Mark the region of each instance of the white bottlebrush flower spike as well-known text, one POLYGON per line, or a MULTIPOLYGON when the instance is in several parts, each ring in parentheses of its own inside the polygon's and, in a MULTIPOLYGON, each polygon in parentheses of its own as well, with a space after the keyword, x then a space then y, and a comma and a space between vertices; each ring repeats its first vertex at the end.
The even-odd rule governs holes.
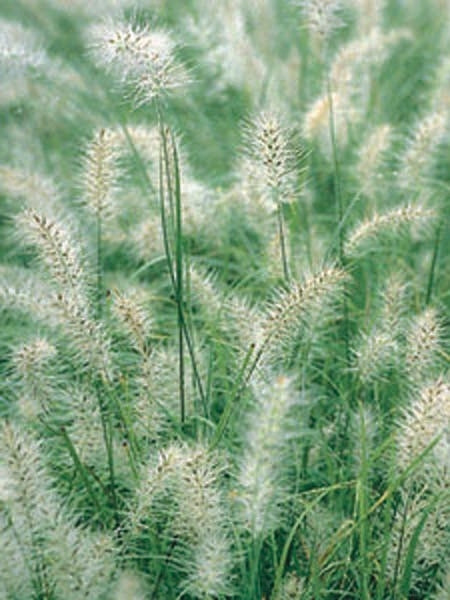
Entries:
POLYGON ((178 63, 175 55, 176 45, 169 32, 163 29, 152 29, 147 26, 139 26, 123 21, 117 22, 108 22, 93 27, 90 32, 91 45, 94 57, 98 64, 110 71, 124 84, 132 89, 132 93, 137 105, 146 104, 157 98, 161 98, 174 90, 183 86, 188 82, 187 74, 182 65, 178 63))
POLYGON ((259 193, 264 194, 268 197, 267 201, 276 207, 279 202, 293 200, 295 190, 296 172, 296 154, 293 147, 293 135, 282 123, 280 119, 275 113, 266 111, 259 114, 246 125, 244 140, 249 161, 248 165, 255 187, 259 189, 259 193))
POLYGON ((319 36, 324 39, 327 39, 333 31, 341 26, 342 22, 339 16, 339 12, 342 8, 342 4, 340 0, 297 0, 297 4, 301 7, 303 15, 306 21, 307 25, 311 32, 319 36))
POLYGON ((285 476, 289 443, 293 433, 289 431, 293 425, 291 411, 299 399, 293 389, 290 380, 284 376, 280 376, 273 383, 254 385, 255 403, 249 417, 249 425, 246 433, 245 446, 238 477, 239 488, 237 499, 240 503, 241 517, 253 538, 262 540, 279 525, 287 495, 285 476))
POLYGON ((23 74, 36 72, 45 67, 46 63, 46 56, 41 46, 38 36, 34 31, 25 29, 21 24, 0 19, 0 74, 4 77, 13 78, 23 74))

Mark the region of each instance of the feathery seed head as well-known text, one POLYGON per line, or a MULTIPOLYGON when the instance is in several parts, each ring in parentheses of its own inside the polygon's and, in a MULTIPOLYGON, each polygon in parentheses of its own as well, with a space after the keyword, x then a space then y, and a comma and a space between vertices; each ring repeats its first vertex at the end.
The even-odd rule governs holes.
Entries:
POLYGON ((246 147, 249 151, 249 157, 253 163, 255 169, 261 179, 262 186, 271 197, 276 207, 277 202, 290 200, 295 186, 295 171, 296 163, 294 150, 291 145, 292 135, 281 123, 280 119, 274 113, 263 112, 250 122, 245 131, 245 137, 246 147))
POLYGON ((321 271, 302 282, 291 282, 289 289, 282 289, 274 300, 269 304, 262 321, 263 341, 259 351, 269 349, 269 360, 272 353, 279 354, 280 347, 283 348, 296 334, 301 326, 306 325, 312 328, 319 320, 326 321, 329 315, 329 309, 342 295, 344 284, 348 278, 347 273, 338 267, 326 267, 321 271))
POLYGON ((415 190, 418 184, 422 183, 426 179, 433 164, 436 152, 445 135, 448 134, 448 118, 445 110, 441 111, 432 112, 419 121, 409 136, 404 154, 400 158, 400 165, 398 177, 398 183, 401 188, 408 190, 415 190))
POLYGON ((232 595, 231 572, 234 563, 233 556, 230 551, 230 540, 220 529, 215 531, 200 532, 200 539, 196 546, 192 560, 192 564, 187 563, 186 568, 188 574, 183 588, 184 592, 190 594, 195 598, 204 599, 222 598, 226 596, 232 595))
POLYGON ((116 289, 114 293, 113 310, 116 316, 129 335, 132 343, 138 352, 145 356, 148 352, 148 339, 152 323, 147 313, 139 299, 129 296, 123 294, 116 289))
POLYGON ((90 33, 91 41, 94 57, 99 65, 104 67, 110 71, 123 83, 131 87, 137 105, 147 104, 156 98, 161 98, 176 89, 185 85, 188 81, 186 72, 182 66, 177 63, 175 56, 176 44, 168 32, 162 29, 151 30, 147 25, 142 27, 121 21, 116 23, 111 22, 93 27, 90 33))
POLYGON ((442 334, 442 326, 438 317, 436 310, 432 308, 428 308, 421 314, 416 317, 411 324, 407 337, 406 371, 412 384, 421 386, 432 378, 439 364, 438 355, 440 349, 442 334))
POLYGON ((385 4, 385 0, 356 0, 354 3, 356 9, 358 13, 358 28, 361 33, 366 34, 374 27, 380 27, 382 23, 383 12, 385 4))
POLYGON ((142 578, 136 573, 126 570, 119 575, 114 595, 114 600, 145 600, 148 598, 148 594, 142 578))
POLYGON ((150 519, 170 518, 169 526, 172 534, 178 543, 180 569, 186 576, 182 586, 197 598, 218 597, 228 593, 230 586, 230 572, 232 561, 218 481, 221 470, 217 464, 216 457, 201 446, 193 448, 183 445, 173 444, 164 450, 160 451, 158 463, 151 465, 145 474, 138 497, 138 505, 132 516, 134 521, 143 525, 150 519))
POLYGON ((18 522, 27 521, 27 511, 32 518, 36 527, 43 525, 48 507, 49 497, 52 502, 52 499, 47 493, 49 486, 49 481, 42 464, 41 457, 41 444, 19 430, 18 426, 7 423, 3 423, 0 428, 0 441, 2 469, 10 485, 6 490, 6 494, 18 522))
POLYGON ((106 129, 99 129, 94 135, 86 150, 84 162, 84 171, 83 175, 84 183, 84 200, 88 208, 96 215, 106 218, 112 216, 115 210, 115 194, 118 190, 118 181, 120 174, 118 162, 119 157, 117 139, 118 137, 116 132, 106 129))
POLYGON ((12 360, 16 370, 19 374, 25 378, 31 376, 37 372, 50 360, 56 355, 56 348, 44 338, 38 338, 33 342, 22 346, 14 352, 12 360))
POLYGON ((450 385, 444 379, 440 378, 433 383, 422 388, 412 400, 409 406, 404 412, 402 420, 399 425, 397 440, 398 453, 397 460, 399 468, 404 469, 432 443, 437 439, 439 440, 425 460, 423 471, 430 473, 437 472, 441 476, 449 471, 448 458, 448 452, 442 450, 444 445, 448 450, 448 443, 446 437, 448 435, 450 419, 450 385), (441 462, 438 457, 446 457, 447 461, 441 462))
POLYGON ((0 19, 0 74, 4 77, 16 77, 25 73, 35 71, 45 67, 46 62, 46 58, 35 32, 26 29, 19 24, 0 19))
POLYGON ((359 375, 363 383, 369 383, 376 379, 381 379, 398 359, 399 349, 399 344, 389 331, 373 329, 369 334, 361 334, 357 347, 354 352, 355 356, 354 361, 355 368, 359 375))
POLYGON ((308 27, 312 33, 325 40, 330 37, 331 33, 343 25, 342 21, 338 14, 342 7, 342 0, 296 0, 296 2, 301 8, 308 27))
POLYGON ((33 208, 38 211, 45 204, 46 210, 56 208, 60 194, 57 186, 49 177, 20 168, 16 168, 3 164, 0 168, 0 185, 3 192, 8 196, 16 200, 20 200, 24 201, 27 207, 33 208))
POLYGON ((262 539, 278 525, 286 495, 285 489, 286 455, 290 440, 293 434, 291 426, 291 411, 297 400, 297 395, 292 387, 291 381, 285 376, 280 376, 270 384, 256 384, 254 388, 255 404, 249 416, 249 423, 246 433, 246 443, 238 477, 240 491, 238 496, 243 523, 253 537, 262 539))
POLYGON ((360 183, 362 190, 367 197, 373 198, 376 194, 381 182, 381 170, 384 165, 384 160, 386 153, 390 146, 392 138, 392 128, 387 124, 378 127, 372 132, 363 145, 358 151, 359 158, 357 168, 358 179, 360 183))
POLYGON ((320 96, 314 101, 309 109, 304 116, 302 131, 306 140, 317 143, 322 153, 329 159, 332 157, 332 143, 329 124, 330 112, 332 107, 336 134, 336 142, 341 148, 346 146, 348 139, 348 125, 358 119, 358 112, 351 104, 348 94, 334 91, 331 95, 331 104, 329 95, 327 93, 320 96))
POLYGON ((408 204, 392 210, 384 214, 375 214, 372 218, 367 219, 356 226, 349 236, 345 243, 344 248, 345 253, 349 256, 358 254, 364 251, 364 248, 379 241, 384 236, 388 234, 392 235, 394 234, 398 235, 404 232, 407 227, 414 227, 423 229, 428 227, 435 217, 435 212, 420 205, 408 204))
POLYGON ((283 581, 280 591, 275 600, 301 600, 304 596, 305 586, 304 579, 299 577, 297 574, 292 572, 287 575, 283 581))
POLYGON ((49 379, 48 364, 56 354, 56 348, 43 338, 38 338, 33 342, 23 345, 15 350, 12 357, 12 363, 19 380, 19 407, 22 414, 27 418, 31 419, 36 418, 40 410, 47 410, 52 391, 49 379))
POLYGON ((362 381, 368 383, 381 378, 388 373, 390 369, 398 365, 401 357, 401 346, 400 341, 403 331, 405 304, 405 299, 407 287, 397 273, 393 273, 388 279, 381 296, 382 306, 378 320, 368 333, 362 333, 354 352, 354 365, 362 381))
POLYGON ((386 282, 385 287, 381 295, 382 304, 381 317, 381 322, 382 328, 386 331, 390 331, 394 337, 398 337, 402 334, 406 307, 406 302, 409 290, 408 285, 399 273, 394 272, 388 278, 386 282))
POLYGON ((448 551, 450 540, 448 525, 450 517, 450 509, 448 483, 448 474, 447 479, 439 484, 432 483, 402 490, 402 504, 396 515, 390 535, 391 539, 387 564, 387 571, 391 578, 396 567, 400 573, 405 572, 408 554, 407 550, 410 546, 424 516, 428 516, 419 537, 415 542, 415 560, 411 566, 411 584, 415 587, 429 573, 448 564, 448 551))
POLYGON ((81 363, 88 369, 97 370, 103 377, 110 378, 112 371, 112 366, 110 352, 110 341, 101 322, 92 319, 89 313, 89 306, 71 293, 60 292, 52 296, 52 307, 58 323, 62 326, 69 342, 76 352, 81 363))
POLYGON ((85 286, 84 275, 79 249, 73 241, 69 229, 63 224, 32 209, 27 209, 18 215, 16 221, 27 242, 36 247, 39 253, 41 261, 49 271, 60 289, 67 290, 75 298, 84 303, 84 290, 85 286))

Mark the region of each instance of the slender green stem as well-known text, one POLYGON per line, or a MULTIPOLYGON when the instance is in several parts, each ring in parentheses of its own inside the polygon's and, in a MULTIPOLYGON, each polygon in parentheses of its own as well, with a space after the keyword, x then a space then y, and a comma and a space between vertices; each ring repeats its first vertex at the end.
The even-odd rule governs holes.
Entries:
POLYGON ((247 352, 240 370, 232 390, 230 394, 229 399, 224 409, 219 422, 217 426, 215 434, 209 448, 210 451, 214 450, 220 442, 232 413, 234 407, 241 393, 241 387, 247 367, 249 363, 255 347, 252 345, 247 352))
POLYGON ((61 434, 66 445, 69 453, 73 461, 75 467, 79 473, 89 495, 94 505, 99 517, 101 517, 101 508, 97 497, 85 469, 71 440, 69 436, 65 427, 61 427, 61 434))
POLYGON ((176 261, 177 304, 177 308, 179 343, 179 383, 181 423, 185 422, 185 378, 184 355, 183 313, 184 301, 183 278, 183 241, 182 218, 181 195, 181 188, 178 157, 175 140, 172 134, 172 144, 174 164, 175 186, 175 215, 176 221, 175 225, 176 247, 175 257, 176 261))
POLYGON ((278 225, 280 244, 282 264, 284 277, 285 281, 289 282, 290 278, 288 262, 287 258, 286 241, 285 234, 284 219, 282 211, 282 206, 280 202, 277 202, 277 211, 278 225))
POLYGON ((363 518, 367 513, 368 508, 367 497, 368 473, 366 428, 364 418, 364 413, 362 404, 361 402, 359 407, 360 427, 360 449, 361 459, 360 471, 357 483, 357 492, 358 510, 360 519, 359 536, 359 540, 360 554, 362 558, 361 581, 361 596, 362 600, 370 600, 368 580, 369 569, 368 552, 368 533, 369 535, 368 519, 363 518))
POLYGON ((160 123, 160 133, 162 144, 159 169, 160 184, 160 206, 163 234, 163 241, 168 263, 170 277, 177 305, 177 314, 179 330, 180 385, 180 403, 182 407, 182 413, 184 421, 184 368, 183 335, 188 349, 197 386, 203 405, 206 406, 206 400, 198 368, 191 337, 184 314, 182 278, 183 260, 182 235, 181 198, 178 156, 174 149, 175 175, 175 223, 172 227, 175 233, 175 260, 173 257, 170 245, 169 230, 169 221, 166 213, 164 188, 163 184, 165 171, 168 195, 172 197, 171 205, 173 205, 173 183, 170 175, 169 158, 166 133, 164 129, 161 112, 159 113, 160 123))
POLYGON ((434 246, 433 251, 432 261, 431 263, 426 297, 425 304, 428 306, 431 300, 434 285, 435 277, 437 262, 439 254, 442 226, 442 222, 440 222, 437 227, 434 246))

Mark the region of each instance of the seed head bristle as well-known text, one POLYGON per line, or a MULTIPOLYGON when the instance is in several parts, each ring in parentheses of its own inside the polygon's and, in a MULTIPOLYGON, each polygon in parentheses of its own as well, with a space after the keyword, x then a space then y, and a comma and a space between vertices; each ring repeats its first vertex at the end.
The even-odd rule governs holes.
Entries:
POLYGON ((83 175, 84 185, 84 200, 87 206, 94 214, 103 219, 113 216, 115 211, 115 195, 119 189, 118 182, 120 171, 118 163, 119 157, 116 132, 106 129, 100 129, 95 134, 87 147, 84 162, 84 171, 83 175))
POLYGON ((428 308, 421 314, 416 317, 411 324, 407 336, 406 371, 411 382, 415 385, 422 385, 428 381, 434 374, 439 363, 439 353, 443 330, 436 310, 432 308, 428 308))
POLYGON ((162 29, 151 29, 147 26, 139 26, 123 22, 108 22, 93 27, 90 32, 91 44, 94 57, 99 65, 111 71, 121 82, 131 87, 133 96, 137 105, 147 104, 156 98, 161 98, 176 89, 186 85, 188 79, 186 71, 177 61, 175 56, 176 44, 169 33, 162 29))
POLYGON ((442 453, 440 446, 448 446, 447 438, 450 419, 450 385, 442 377, 434 382, 422 388, 419 392, 415 392, 412 400, 403 415, 397 436, 397 443, 398 451, 397 458, 398 466, 404 469, 436 440, 439 440, 432 451, 425 460, 423 471, 427 472, 436 470, 441 473, 447 472, 448 478, 448 459, 447 452, 442 453), (441 463, 439 456, 445 456, 446 460, 441 463))
POLYGON ((344 245, 344 251, 349 256, 357 254, 363 250, 365 246, 379 242, 382 236, 388 234, 400 234, 408 227, 414 226, 422 229, 427 227, 435 219, 435 212, 431 209, 425 208, 420 205, 409 204, 392 210, 384 214, 376 214, 371 218, 364 221, 354 228, 344 245))
POLYGON ((246 147, 250 150, 249 155, 262 180, 262 185, 266 188, 266 192, 273 195, 272 201, 276 202, 289 200, 294 190, 295 175, 294 171, 296 166, 295 155, 292 145, 292 135, 281 123, 280 119, 274 113, 262 112, 247 127, 245 136, 246 142, 246 147))
POLYGON ((72 294, 81 304, 85 304, 85 277, 80 255, 80 249, 74 241, 68 227, 54 219, 45 216, 32 209, 27 209, 17 216, 17 223, 20 229, 25 235, 25 240, 37 248, 41 260, 54 279, 54 283, 61 289, 72 294))
POLYGON ((145 356, 148 352, 148 340, 152 323, 146 311, 139 300, 116 290, 114 292, 113 310, 122 325, 126 330, 134 346, 138 352, 145 356))
POLYGON ((348 278, 346 272, 339 268, 333 267, 327 267, 303 282, 293 282, 288 289, 284 289, 279 292, 278 297, 269 304, 263 317, 262 330, 263 347, 276 345, 277 349, 294 336, 299 326, 306 324, 311 327, 317 319, 326 319, 327 313, 327 307, 341 297, 343 285, 348 278))
POLYGON ((447 125, 448 119, 445 112, 432 112, 424 117, 415 127, 411 133, 408 139, 405 151, 400 158, 400 166, 398 176, 398 184, 404 189, 413 190, 426 179, 434 162, 436 152, 448 131, 447 125))
POLYGON ((342 2, 339 0, 296 0, 296 3, 302 8, 302 12, 309 30, 323 40, 327 40, 334 31, 344 24, 339 16, 339 13, 342 7, 342 2))

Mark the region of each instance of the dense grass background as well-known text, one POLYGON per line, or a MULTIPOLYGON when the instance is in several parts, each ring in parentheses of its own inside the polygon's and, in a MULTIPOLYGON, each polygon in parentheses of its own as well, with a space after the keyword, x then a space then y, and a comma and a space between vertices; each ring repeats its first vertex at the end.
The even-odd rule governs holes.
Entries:
POLYGON ((4 554, 0 568, 0 599, 116 598, 369 599, 449 599, 449 308, 450 304, 449 157, 449 6, 440 0, 343 2, 339 27, 320 41, 298 4, 281 0, 231 0, 213 5, 201 0, 128 3, 121 11, 106 3, 3 0, 0 6, 0 319, 0 537, 4 554), (122 18, 139 27, 166 28, 177 43, 174 60, 185 65, 192 82, 166 99, 136 107, 131 88, 120 84, 95 55, 93 26, 106 22, 112 33, 122 18), (391 135, 378 163, 373 132, 387 124, 391 135), (279 157, 282 164, 279 184, 262 161, 279 157), (278 156, 266 138, 285 138, 278 156), (288 257, 282 271, 280 225, 288 257), (98 208, 101 185, 107 190, 104 210, 98 208), (13 45, 28 44, 23 54, 10 55, 13 45), (28 53, 43 59, 25 69, 28 53), (11 23, 25 28, 7 35, 11 23))

